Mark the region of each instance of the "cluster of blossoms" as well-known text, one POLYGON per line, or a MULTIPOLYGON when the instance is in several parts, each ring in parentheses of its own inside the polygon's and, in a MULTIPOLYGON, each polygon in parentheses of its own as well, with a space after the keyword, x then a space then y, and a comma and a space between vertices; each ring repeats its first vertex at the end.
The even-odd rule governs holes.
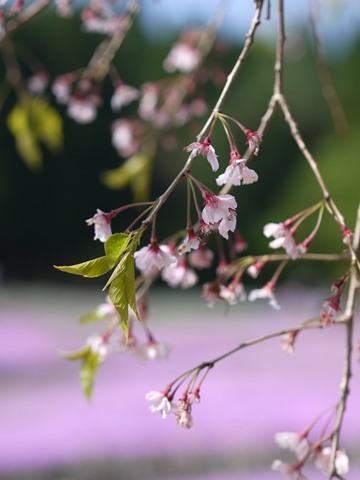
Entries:
MULTIPOLYGON (((215 82, 215 75, 201 73, 205 53, 198 46, 205 34, 202 30, 192 29, 185 33, 173 47, 164 61, 164 70, 171 73, 177 71, 181 74, 173 77, 166 77, 157 81, 144 83, 139 89, 122 82, 113 65, 106 69, 101 63, 101 45, 94 55, 85 71, 67 73, 56 78, 52 86, 52 91, 58 103, 66 105, 68 117, 81 124, 88 124, 96 119, 99 108, 102 104, 101 90, 105 75, 109 74, 113 84, 114 91, 110 102, 112 110, 116 113, 134 101, 138 101, 138 118, 120 118, 112 122, 111 128, 113 145, 120 156, 127 158, 147 144, 153 137, 154 129, 167 131, 161 140, 166 148, 173 148, 176 143, 175 135, 171 133, 171 128, 178 128, 194 118, 203 116, 208 108, 202 93, 201 84, 210 81, 215 82)), ((127 29, 138 9, 137 3, 130 0, 124 12, 117 12, 114 2, 91 0, 82 11, 81 15, 84 30, 121 37, 120 32, 127 29)), ((58 12, 64 16, 68 16, 72 13, 71 0, 61 0, 57 2, 58 12)), ((105 58, 105 62, 113 60, 105 58)), ((210 67, 203 68, 206 72, 210 67)))
MULTIPOLYGON (((292 464, 286 463, 278 459, 274 460, 272 466, 272 470, 281 472, 289 480, 308 480, 302 471, 304 466, 312 462, 318 470, 325 474, 329 473, 331 454, 331 447, 325 446, 321 439, 312 445, 308 439, 309 431, 306 430, 300 433, 292 432, 280 432, 275 435, 275 441, 280 448, 288 450, 294 453, 296 457, 296 462, 292 464)), ((338 449, 336 453, 335 464, 336 474, 343 475, 349 472, 349 459, 344 450, 338 449)))
MULTIPOLYGON (((118 30, 122 28, 122 24, 126 18, 126 15, 122 12, 117 12, 115 3, 110 1, 89 0, 84 6, 81 12, 82 29, 86 32, 91 32, 109 35, 113 35, 118 30)), ((56 0, 56 10, 58 15, 64 17, 71 17, 75 12, 74 0, 56 0)))
MULTIPOLYGON (((236 229, 236 213, 237 203, 235 197, 229 194, 217 195, 200 188, 204 204, 202 211, 199 211, 199 222, 197 228, 188 227, 186 236, 176 248, 174 244, 160 244, 155 240, 135 253, 135 264, 142 275, 153 277, 161 272, 162 279, 172 287, 190 288, 197 283, 198 279, 197 275, 193 268, 208 268, 212 265, 214 254, 206 247, 207 239, 210 233, 217 232, 225 239, 229 241, 229 232, 234 233, 235 242, 234 251, 242 252, 246 244, 236 229)), ((203 288, 203 296, 211 307, 217 299, 223 300, 231 305, 246 299, 246 294, 239 276, 228 282, 226 281, 227 261, 220 259, 217 269, 218 280, 214 282, 205 284, 203 288), (225 271, 224 281, 222 278, 225 271)), ((305 251, 304 243, 296 245, 293 232, 290 227, 293 219, 278 224, 271 223, 264 226, 265 237, 274 236, 274 240, 270 243, 270 247, 275 248, 283 247, 290 258, 294 259, 305 251)), ((275 295, 276 284, 278 276, 276 272, 273 277, 262 287, 251 290, 247 298, 250 302, 260 299, 267 299, 270 306, 277 310, 280 308, 275 295)), ((111 215, 98 210, 92 218, 87 220, 88 225, 95 225, 95 238, 105 242, 111 234, 111 215)), ((339 300, 344 287, 347 276, 333 286, 333 295, 324 303, 323 312, 323 317, 331 315, 339 311, 339 300)), ((218 168, 216 152, 207 138, 205 141, 190 148, 190 159, 194 155, 206 155, 213 169, 218 168)), ((268 261, 261 258, 249 266, 245 271, 252 277, 256 279, 268 261)))
MULTIPOLYGON (((218 195, 209 192, 199 186, 204 203, 203 209, 199 214, 198 232, 192 227, 188 227, 186 236, 176 249, 174 245, 166 244, 160 244, 154 237, 149 244, 134 253, 135 265, 144 277, 153 277, 161 273, 162 278, 172 287, 189 288, 196 284, 198 279, 197 275, 191 266, 198 268, 209 268, 213 259, 213 253, 205 247, 205 242, 201 236, 207 236, 213 232, 218 232, 224 239, 229 239, 229 232, 235 232, 236 226, 236 214, 237 202, 231 194, 218 195)), ((105 242, 111 235, 111 215, 99 210, 94 216, 87 220, 87 224, 95 227, 95 239, 105 242)), ((190 161, 197 155, 202 155, 206 157, 214 171, 218 169, 219 165, 215 151, 211 144, 209 136, 202 142, 196 142, 190 145, 186 149, 190 154, 190 161)), ((244 291, 241 282, 234 282, 227 286, 221 285, 219 289, 219 297, 231 304, 235 304, 238 298, 244 299, 244 291)), ((250 169, 241 161, 238 174, 245 183, 252 183, 248 179, 250 169)), ((244 248, 244 241, 237 233, 237 240, 238 250, 244 248)), ((238 160, 239 156, 232 151, 231 158, 231 165, 238 160)), ((240 181, 235 183, 241 185, 240 181)), ((251 181, 256 181, 257 177, 251 181)))
MULTIPOLYGON (((102 101, 99 82, 94 80, 91 76, 81 76, 76 72, 71 72, 57 77, 52 85, 52 91, 58 103, 66 105, 68 116, 80 124, 87 124, 92 122, 96 119, 98 108, 102 105, 102 101)), ((139 92, 135 87, 124 84, 118 77, 114 82, 114 90, 110 101, 113 112, 118 112, 123 108, 139 98, 139 92)))
POLYGON ((164 68, 166 71, 171 73, 177 71, 184 73, 189 73, 194 71, 199 65, 202 59, 202 55, 198 47, 201 34, 201 31, 194 29, 185 32, 180 40, 174 44, 168 55, 164 61, 164 68))
POLYGON ((145 399, 151 402, 151 404, 149 408, 152 413, 159 413, 164 420, 172 413, 174 413, 178 425, 183 428, 190 429, 193 425, 192 406, 200 402, 199 387, 194 388, 194 390, 185 392, 175 405, 173 402, 174 392, 171 392, 171 387, 169 387, 163 391, 150 391, 145 395, 145 399))

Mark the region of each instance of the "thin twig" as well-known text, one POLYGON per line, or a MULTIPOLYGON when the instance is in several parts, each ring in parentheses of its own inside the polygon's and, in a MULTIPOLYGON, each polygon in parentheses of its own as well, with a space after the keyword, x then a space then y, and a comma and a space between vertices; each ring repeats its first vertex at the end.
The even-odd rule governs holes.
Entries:
POLYGON ((304 330, 311 329, 323 328, 320 317, 315 319, 315 320, 303 323, 299 326, 294 327, 285 329, 275 332, 250 340, 240 343, 239 345, 225 353, 215 358, 210 361, 204 362, 193 368, 190 370, 194 371, 202 366, 204 368, 210 366, 214 366, 215 364, 245 348, 261 343, 265 341, 291 333, 296 332, 300 332, 304 330))

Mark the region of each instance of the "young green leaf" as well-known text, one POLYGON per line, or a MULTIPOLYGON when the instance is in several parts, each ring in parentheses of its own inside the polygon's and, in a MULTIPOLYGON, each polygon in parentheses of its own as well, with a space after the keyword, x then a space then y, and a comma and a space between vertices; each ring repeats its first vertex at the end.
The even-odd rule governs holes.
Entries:
POLYGON ((125 286, 126 278, 126 270, 124 269, 121 274, 120 274, 111 282, 109 290, 109 296, 111 301, 115 307, 119 314, 121 319, 121 325, 125 335, 126 341, 128 338, 129 304, 126 293, 126 284, 125 286))
POLYGON ((81 275, 85 277, 92 278, 100 276, 110 271, 113 266, 106 255, 92 260, 87 261, 82 263, 69 266, 53 266, 58 270, 72 274, 81 275))
POLYGON ((93 352, 89 349, 88 353, 83 360, 80 372, 80 383, 83 391, 88 401, 92 400, 91 399, 93 389, 94 381, 95 374, 100 364, 99 359, 99 355, 93 352))
POLYGON ((135 201, 139 202, 148 200, 149 196, 153 161, 156 150, 156 146, 154 142, 150 142, 143 147, 143 149, 130 157, 119 167, 115 169, 104 171, 101 177, 102 181, 108 188, 115 189, 122 189, 128 186, 130 186, 133 192, 135 201))
POLYGON ((80 360, 86 357, 90 350, 90 345, 86 345, 75 351, 62 351, 64 350, 59 351, 59 355, 63 357, 64 358, 71 360, 80 360))
POLYGON ((125 279, 125 291, 127 300, 130 306, 139 319, 139 314, 138 314, 136 298, 135 279, 134 253, 138 244, 134 244, 126 260, 125 279))
POLYGON ((131 237, 132 236, 121 233, 115 233, 107 239, 104 245, 106 256, 110 264, 113 266, 118 262, 121 256, 125 251, 130 241, 131 237))

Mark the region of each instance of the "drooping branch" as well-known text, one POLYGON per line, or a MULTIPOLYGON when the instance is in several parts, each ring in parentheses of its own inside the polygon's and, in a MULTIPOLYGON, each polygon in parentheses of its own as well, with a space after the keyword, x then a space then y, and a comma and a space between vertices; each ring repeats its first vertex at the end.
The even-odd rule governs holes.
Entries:
MULTIPOLYGON (((353 266, 350 279, 346 308, 344 313, 346 329, 346 343, 343 375, 340 386, 340 395, 332 438, 330 464, 329 472, 328 476, 329 480, 334 477, 341 478, 337 473, 335 463, 336 455, 339 445, 340 432, 343 424, 345 411, 350 390, 349 386, 352 374, 352 366, 353 334, 354 312, 356 292, 359 288, 359 279, 355 264, 353 266)), ((360 241, 360 205, 357 214, 356 224, 353 241, 353 251, 358 253, 360 241)))

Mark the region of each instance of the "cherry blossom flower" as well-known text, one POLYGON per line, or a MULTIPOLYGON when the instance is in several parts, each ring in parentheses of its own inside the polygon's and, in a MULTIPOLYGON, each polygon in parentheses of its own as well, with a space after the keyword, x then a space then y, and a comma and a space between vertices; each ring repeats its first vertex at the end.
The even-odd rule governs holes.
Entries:
POLYGON ((121 353, 125 353, 133 356, 142 362, 148 360, 146 353, 146 345, 142 342, 131 332, 127 340, 123 335, 119 343, 119 349, 121 353))
POLYGON ((189 159, 191 159, 199 155, 200 155, 207 159, 213 171, 217 171, 219 167, 219 162, 218 164, 217 156, 213 147, 211 144, 209 136, 202 142, 193 142, 183 149, 190 153, 189 159))
POLYGON ((343 243, 348 246, 350 246, 352 241, 353 236, 353 232, 345 226, 342 226, 341 228, 343 240, 343 243))
POLYGON ((178 405, 178 407, 176 413, 176 418, 177 422, 180 427, 190 429, 193 425, 193 419, 191 413, 191 406, 188 402, 183 400, 179 400, 178 405))
POLYGON ((299 460, 303 460, 309 453, 311 449, 311 447, 304 433, 290 432, 279 432, 275 434, 274 439, 277 444, 281 448, 286 449, 294 452, 299 460))
POLYGON ((221 254, 219 259, 218 264, 216 268, 216 274, 219 279, 220 279, 225 276, 226 276, 229 265, 229 263, 224 254, 221 254))
POLYGON ((33 94, 38 95, 43 94, 48 84, 49 78, 46 72, 39 72, 28 79, 27 83, 29 89, 33 94))
POLYGON ((103 363, 109 357, 112 352, 112 347, 107 339, 105 339, 103 335, 94 334, 87 339, 87 345, 89 345, 92 352, 98 355, 98 359, 99 363, 103 363))
POLYGON ((144 276, 150 276, 154 275, 164 268, 177 263, 177 258, 169 252, 168 246, 164 245, 160 245, 156 242, 152 242, 151 244, 142 248, 134 254, 135 264, 144 276))
POLYGON ((60 76, 56 78, 52 86, 52 91, 56 98, 56 101, 61 104, 66 104, 69 100, 71 91, 71 87, 75 79, 75 74, 69 73, 60 76))
POLYGON ((157 86, 153 83, 148 83, 143 86, 142 91, 142 95, 139 106, 139 116, 145 120, 150 120, 154 117, 156 109, 157 104, 159 99, 159 90, 157 86))
POLYGON ((229 210, 228 216, 222 219, 218 225, 218 230, 221 236, 222 235, 225 239, 229 239, 228 234, 229 231, 234 232, 234 231, 236 227, 236 214, 234 210, 229 210))
POLYGON ((230 210, 236 209, 237 205, 235 198, 231 195, 228 194, 224 195, 220 195, 210 194, 206 192, 203 193, 205 207, 202 212, 202 217, 203 221, 207 224, 213 224, 218 222, 227 217, 230 210))
POLYGON ((340 305, 341 297, 345 287, 348 276, 349 275, 345 274, 338 280, 334 282, 331 286, 331 294, 329 298, 327 298, 323 304, 322 309, 323 311, 332 317, 337 314, 341 310, 340 305))
POLYGON ((212 264, 214 257, 214 255, 213 251, 207 248, 203 245, 200 245, 199 249, 191 252, 188 256, 188 261, 191 266, 198 269, 210 268, 212 264))
POLYGON ((108 296, 107 296, 105 302, 98 305, 97 310, 96 308, 96 313, 100 318, 104 318, 108 316, 113 316, 117 317, 119 315, 115 307, 108 296))
POLYGON ((153 403, 149 408, 152 413, 159 412, 164 420, 168 416, 172 409, 172 405, 167 396, 164 392, 156 391, 150 391, 145 395, 145 399, 153 403))
POLYGON ((122 107, 126 106, 135 100, 139 98, 139 91, 135 88, 131 86, 123 84, 124 83, 119 83, 116 87, 114 91, 113 95, 111 99, 111 106, 114 112, 118 112, 122 107))
POLYGON ((69 99, 68 104, 68 108, 67 112, 68 116, 77 122, 81 124, 86 124, 90 123, 96 119, 97 113, 97 105, 93 97, 81 97, 76 95, 72 95, 69 99))
POLYGON ((177 250, 180 255, 182 255, 191 251, 192 250, 196 250, 199 248, 201 240, 200 238, 195 232, 193 228, 188 228, 187 230, 187 234, 182 243, 178 246, 177 250))
POLYGON ((237 300, 244 301, 246 300, 246 295, 244 287, 245 286, 241 283, 239 282, 235 284, 231 284, 228 286, 221 285, 220 288, 219 297, 224 300, 230 305, 234 305, 239 301, 237 300))
POLYGON ((295 241, 294 234, 286 223, 270 223, 265 225, 263 231, 264 235, 268 238, 272 236, 275 238, 269 243, 269 247, 275 249, 283 247, 289 256, 294 260, 301 254, 303 253, 303 250, 298 248, 295 241))
POLYGON ((299 331, 294 330, 294 331, 289 332, 281 336, 281 348, 285 353, 292 354, 294 351, 295 341, 299 332, 299 331))
POLYGON ((213 307, 216 301, 219 300, 220 287, 218 283, 214 282, 208 282, 203 285, 202 292, 202 297, 206 300, 208 308, 209 307, 213 307))
POLYGON ((203 234, 205 236, 211 235, 213 232, 217 231, 217 224, 206 224, 201 217, 199 220, 200 225, 199 227, 201 234, 203 234))
POLYGON ((253 132, 245 128, 244 132, 247 138, 247 143, 250 149, 255 149, 254 154, 256 155, 258 154, 260 143, 261 145, 263 135, 259 132, 256 132, 258 131, 253 132))
POLYGON ((241 253, 247 249, 248 248, 248 244, 244 238, 237 229, 234 233, 235 234, 235 238, 234 247, 236 253, 241 253))
POLYGON ((193 390, 188 392, 186 398, 187 402, 192 405, 200 403, 200 398, 199 387, 197 387, 193 390))
POLYGON ((58 15, 65 17, 70 17, 72 14, 73 13, 71 7, 72 0, 56 0, 56 10, 58 15))
POLYGON ((195 70, 199 64, 201 59, 201 55, 199 51, 194 47, 186 43, 178 42, 173 47, 164 61, 164 68, 167 72, 171 73, 177 70, 185 73, 189 73, 195 70))
POLYGON ((104 243, 112 234, 111 225, 111 219, 109 214, 103 212, 99 209, 97 209, 97 213, 91 218, 86 220, 87 226, 94 225, 95 233, 94 240, 99 240, 104 243))
POLYGON ((255 182, 258 180, 258 176, 255 171, 247 167, 244 160, 241 157, 237 151, 233 150, 231 153, 230 165, 226 168, 225 172, 216 179, 218 185, 230 184, 236 186, 243 184, 250 184, 255 182))
POLYGON ((288 480, 307 480, 307 479, 302 473, 299 466, 295 465, 291 465, 284 462, 278 459, 276 459, 272 464, 271 469, 275 471, 278 471, 285 475, 288 480))
POLYGON ((131 120, 121 119, 113 122, 112 127, 112 143, 115 148, 120 155, 124 157, 128 157, 135 153, 139 148, 141 144, 142 128, 140 122, 135 121, 131 120))
POLYGON ((268 282, 265 286, 259 289, 255 289, 250 292, 248 298, 250 302, 254 301, 258 299, 269 299, 269 305, 273 307, 275 310, 279 310, 281 308, 277 302, 275 297, 274 288, 274 287, 271 282, 268 282))
POLYGON ((168 285, 172 287, 179 287, 183 289, 188 289, 192 287, 197 283, 198 279, 197 275, 193 269, 189 268, 185 261, 180 260, 179 263, 170 265, 162 270, 162 279, 167 282, 168 285))
POLYGON ((255 279, 257 278, 261 271, 264 266, 265 266, 266 262, 267 261, 261 260, 259 260, 247 268, 246 273, 247 271, 248 275, 255 279))
POLYGON ((114 17, 106 16, 102 17, 95 13, 89 8, 84 10, 82 15, 83 27, 86 32, 93 32, 103 34, 113 34, 118 29, 121 22, 121 17, 114 17))
POLYGON ((192 115, 200 117, 204 115, 205 115, 208 110, 208 106, 205 100, 201 98, 196 98, 190 103, 189 107, 192 115))
MULTIPOLYGON (((325 447, 315 455, 315 466, 321 471, 326 474, 329 472, 330 465, 331 449, 330 447, 325 447)), ((345 474, 349 472, 349 459, 344 450, 338 450, 336 451, 335 466, 337 473, 341 475, 345 474)))
POLYGON ((205 224, 212 225, 217 224, 219 232, 224 238, 228 239, 228 231, 234 231, 236 226, 236 216, 235 209, 237 205, 235 198, 231 195, 228 194, 224 195, 217 195, 204 192, 203 195, 205 206, 202 212, 202 219, 205 224))
POLYGON ((144 355, 145 359, 150 360, 158 360, 167 358, 171 350, 171 348, 168 344, 160 342, 158 342, 154 340, 150 340, 145 346, 144 351, 144 355))

